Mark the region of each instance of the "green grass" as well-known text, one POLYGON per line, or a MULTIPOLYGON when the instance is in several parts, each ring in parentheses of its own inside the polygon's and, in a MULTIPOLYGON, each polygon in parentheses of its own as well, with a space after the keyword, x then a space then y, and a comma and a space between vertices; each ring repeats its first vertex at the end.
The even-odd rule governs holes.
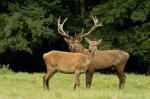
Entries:
POLYGON ((85 76, 83 73, 81 76, 81 86, 79 90, 73 91, 74 79, 74 75, 72 74, 66 74, 56 73, 49 83, 50 87, 50 91, 43 91, 42 83, 42 79, 45 73, 36 73, 32 74, 26 73, 15 73, 10 71, 2 70, 0 68, 0 99, 150 99, 150 77, 143 75, 130 74, 126 74, 126 84, 124 89, 119 91, 118 86, 118 79, 116 75, 95 73, 93 78, 93 82, 91 88, 92 89, 86 89, 85 86, 85 76))

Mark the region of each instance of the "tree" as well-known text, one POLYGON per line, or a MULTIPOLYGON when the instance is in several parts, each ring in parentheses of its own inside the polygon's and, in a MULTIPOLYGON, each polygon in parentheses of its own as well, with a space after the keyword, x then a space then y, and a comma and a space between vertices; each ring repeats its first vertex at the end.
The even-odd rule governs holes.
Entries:
MULTIPOLYGON (((1 25, 0 32, 0 53, 1 59, 0 63, 3 64, 13 64, 14 68, 16 64, 19 65, 24 65, 22 60, 20 56, 21 55, 30 62, 31 62, 31 65, 25 67, 33 68, 29 66, 31 66, 34 60, 35 59, 29 60, 27 59, 36 58, 37 60, 41 60, 40 62, 41 64, 42 58, 42 54, 49 49, 43 46, 47 46, 54 42, 58 42, 59 38, 56 33, 53 32, 58 30, 57 29, 57 21, 58 15, 54 15, 57 13, 53 10, 55 10, 58 4, 57 8, 61 7, 60 0, 47 2, 49 1, 44 1, 38 0, 40 1, 25 0, 21 1, 19 0, 15 2, 13 2, 10 0, 11 1, 7 1, 7 3, 8 9, 4 9, 8 11, 9 12, 3 12, 0 16, 0 27, 1 25), (52 8, 48 10, 47 10, 46 6, 52 8), (18 58, 19 61, 15 61, 16 59, 14 58, 18 58), (10 56, 9 60, 8 57, 8 52, 10 56), (31 58, 26 58, 26 57, 30 57, 31 58), (22 55, 25 54, 26 56, 22 55)), ((57 11, 64 13, 65 11, 56 9, 58 10, 57 11)), ((18 69, 19 67, 16 66, 18 69)))

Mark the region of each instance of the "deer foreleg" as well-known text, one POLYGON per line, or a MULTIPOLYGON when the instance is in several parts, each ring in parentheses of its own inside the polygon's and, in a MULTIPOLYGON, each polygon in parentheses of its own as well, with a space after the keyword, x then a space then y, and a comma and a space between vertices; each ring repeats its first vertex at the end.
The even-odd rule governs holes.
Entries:
POLYGON ((122 89, 123 89, 125 85, 125 81, 126 77, 124 71, 118 71, 119 84, 119 88, 122 89))
POLYGON ((74 90, 75 90, 77 86, 79 89, 80 85, 80 72, 76 71, 78 72, 75 72, 75 79, 74 90))
POLYGON ((90 88, 92 81, 94 70, 87 70, 86 73, 86 88, 90 88))

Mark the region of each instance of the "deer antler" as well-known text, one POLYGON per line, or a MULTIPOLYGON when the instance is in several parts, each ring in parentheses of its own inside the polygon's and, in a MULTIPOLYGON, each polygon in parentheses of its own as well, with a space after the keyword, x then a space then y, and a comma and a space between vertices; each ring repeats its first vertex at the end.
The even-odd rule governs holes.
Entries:
POLYGON ((67 33, 63 30, 63 26, 66 21, 67 21, 68 17, 66 18, 65 19, 62 23, 61 25, 60 21, 61 15, 58 20, 58 30, 59 34, 60 34, 65 37, 68 38, 73 38, 69 36, 68 33, 67 33))
MULTIPOLYGON (((103 26, 101 21, 100 23, 95 15, 95 17, 92 16, 94 22, 94 26, 90 29, 90 31, 82 35, 80 35, 76 38, 81 38, 87 36, 88 35, 98 27, 103 26)), ((83 33, 83 30, 82 31, 83 33)), ((81 33, 80 32, 80 34, 81 34, 81 33)))

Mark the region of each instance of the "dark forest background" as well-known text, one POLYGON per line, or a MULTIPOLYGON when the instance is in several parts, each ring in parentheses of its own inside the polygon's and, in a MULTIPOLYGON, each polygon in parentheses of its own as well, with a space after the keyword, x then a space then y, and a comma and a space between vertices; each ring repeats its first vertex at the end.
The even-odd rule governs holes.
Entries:
MULTIPOLYGON (((143 73, 147 73, 150 67, 150 0, 0 0, 0 62, 0 66, 9 64, 10 68, 15 71, 38 72, 44 71, 46 67, 43 61, 42 55, 46 52, 54 49, 59 50, 68 51, 68 47, 62 37, 58 34, 57 27, 57 21, 60 15, 62 19, 68 17, 68 20, 65 25, 65 30, 69 31, 70 35, 75 35, 75 33, 80 33, 83 27, 86 30, 90 29, 93 24, 92 20, 91 15, 96 16, 102 22, 104 26, 99 28, 93 33, 88 37, 93 39, 102 38, 103 42, 99 47, 99 49, 119 49, 127 52, 130 54, 130 58, 126 66, 125 71, 128 72, 143 73)), ((86 46, 84 42, 82 43, 86 46)))

